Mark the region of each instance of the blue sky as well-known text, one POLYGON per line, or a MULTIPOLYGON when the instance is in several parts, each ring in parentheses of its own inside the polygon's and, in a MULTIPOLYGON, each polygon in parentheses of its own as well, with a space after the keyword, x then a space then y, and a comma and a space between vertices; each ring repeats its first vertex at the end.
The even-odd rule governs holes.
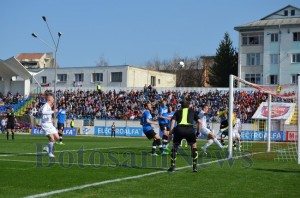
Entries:
POLYGON ((36 0, 2 0, 0 16, 1 31, 0 42, 0 59, 5 60, 20 53, 29 53, 48 52, 53 51, 37 39, 33 38, 30 33, 34 32, 47 43, 52 44, 51 38, 42 16, 46 16, 49 25, 56 41, 58 32, 63 32, 57 54, 57 60, 61 67, 86 66, 95 66, 102 56, 111 65, 118 65, 127 64, 137 66, 142 66, 148 61, 153 59, 170 60, 175 57, 195 57, 201 55, 214 55, 225 32, 229 32, 234 47, 238 47, 238 33, 232 29, 236 26, 260 19, 288 5, 300 6, 300 0, 181 0, 50 0, 46 1, 36 0))

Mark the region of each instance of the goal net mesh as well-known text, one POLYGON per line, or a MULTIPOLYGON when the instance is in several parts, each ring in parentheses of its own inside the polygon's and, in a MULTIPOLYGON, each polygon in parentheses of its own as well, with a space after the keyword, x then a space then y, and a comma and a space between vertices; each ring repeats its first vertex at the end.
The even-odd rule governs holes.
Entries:
POLYGON ((297 161, 297 150, 298 118, 297 95, 297 85, 280 85, 280 89, 277 85, 273 86, 264 86, 252 83, 235 76, 233 78, 233 85, 241 87, 242 88, 233 88, 233 99, 232 112, 237 112, 237 116, 242 122, 242 129, 240 133, 241 141, 241 148, 242 152, 233 152, 233 156, 241 155, 241 153, 250 152, 265 152, 270 154, 264 156, 271 160, 288 161, 297 161), (270 138, 268 138, 269 97, 271 97, 271 115, 270 138))

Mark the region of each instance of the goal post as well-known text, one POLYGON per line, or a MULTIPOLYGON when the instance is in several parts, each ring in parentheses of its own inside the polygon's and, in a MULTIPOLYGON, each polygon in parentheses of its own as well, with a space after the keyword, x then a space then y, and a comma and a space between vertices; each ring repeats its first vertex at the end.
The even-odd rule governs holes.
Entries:
POLYGON ((233 122, 232 124, 233 116, 233 109, 234 103, 233 105, 234 99, 233 90, 234 80, 234 76, 232 75, 230 75, 230 81, 229 86, 230 84, 229 91, 229 115, 228 120, 229 120, 228 124, 229 128, 228 135, 228 157, 229 159, 232 158, 232 152, 233 138, 232 140, 233 134, 233 122))
POLYGON ((297 140, 298 145, 297 150, 298 157, 297 160, 299 165, 300 163, 300 123, 299 125, 300 121, 299 122, 300 118, 300 112, 299 108, 300 102, 300 75, 298 72, 297 77, 297 99, 298 113, 297 111, 298 115, 298 123, 297 128, 298 134, 297 132, 298 136, 298 142, 297 140))
POLYGON ((260 113, 264 117, 259 120, 255 120, 255 123, 259 122, 258 129, 253 125, 251 131, 253 136, 259 134, 263 136, 262 140, 257 140, 262 142, 255 142, 255 137, 250 144, 255 144, 259 145, 259 151, 266 152, 280 153, 283 155, 282 160, 292 160, 296 161, 300 164, 300 123, 299 125, 300 117, 300 108, 296 114, 296 110, 300 105, 299 103, 300 99, 300 74, 297 75, 298 85, 280 85, 285 89, 278 93, 276 86, 265 86, 252 83, 233 75, 230 75, 229 82, 229 103, 228 110, 229 114, 228 119, 228 125, 229 129, 228 134, 228 159, 233 157, 233 117, 233 112, 236 107, 237 102, 234 101, 234 90, 243 91, 243 87, 235 88, 236 83, 255 90, 265 98, 264 100, 260 100, 259 108, 258 106, 255 113, 260 113), (281 140, 274 139, 274 134, 279 131, 283 136, 281 140), (287 136, 291 131, 293 139, 292 142, 287 136), (266 128, 261 130, 260 124, 266 124, 266 128), (290 109, 287 114, 285 111, 286 109, 290 109), (294 119, 294 123, 291 122, 292 116, 294 119), (265 149, 262 148, 263 144, 265 149), (263 113, 259 112, 263 110, 263 113), (282 113, 278 116, 279 113, 282 113))

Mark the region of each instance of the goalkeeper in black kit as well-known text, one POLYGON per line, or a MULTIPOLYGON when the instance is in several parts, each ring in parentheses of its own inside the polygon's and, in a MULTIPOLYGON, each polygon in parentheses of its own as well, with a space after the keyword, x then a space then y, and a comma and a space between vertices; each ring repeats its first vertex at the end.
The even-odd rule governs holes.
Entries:
MULTIPOLYGON (((224 110, 220 112, 219 112, 218 116, 220 117, 221 121, 220 127, 221 137, 221 142, 223 146, 227 147, 227 145, 225 145, 224 140, 225 137, 228 136, 228 132, 229 128, 228 119, 229 115, 227 114, 229 113, 228 110, 224 110)), ((232 126, 235 127, 236 122, 236 118, 235 114, 233 114, 232 121, 232 126)))
POLYGON ((173 146, 171 154, 171 165, 169 169, 167 170, 170 172, 175 172, 176 154, 177 150, 180 144, 182 139, 186 139, 186 140, 191 147, 191 155, 193 162, 193 172, 198 172, 197 163, 198 154, 197 149, 197 145, 196 140, 199 135, 199 130, 201 122, 201 121, 197 114, 194 110, 190 109, 189 108, 190 103, 188 101, 184 101, 182 105, 182 109, 176 112, 172 118, 169 136, 169 140, 170 142, 173 138, 173 146), (197 134, 194 133, 194 131, 193 124, 195 120, 197 123, 197 134), (177 121, 177 125, 174 129, 174 125, 177 121))

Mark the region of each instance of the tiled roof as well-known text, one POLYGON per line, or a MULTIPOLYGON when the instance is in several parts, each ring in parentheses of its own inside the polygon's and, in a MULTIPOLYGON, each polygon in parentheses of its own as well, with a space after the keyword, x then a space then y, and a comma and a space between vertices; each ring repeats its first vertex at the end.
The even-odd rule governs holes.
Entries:
POLYGON ((18 60, 29 59, 41 59, 41 57, 45 54, 43 53, 23 53, 21 54, 20 54, 16 57, 18 60))

